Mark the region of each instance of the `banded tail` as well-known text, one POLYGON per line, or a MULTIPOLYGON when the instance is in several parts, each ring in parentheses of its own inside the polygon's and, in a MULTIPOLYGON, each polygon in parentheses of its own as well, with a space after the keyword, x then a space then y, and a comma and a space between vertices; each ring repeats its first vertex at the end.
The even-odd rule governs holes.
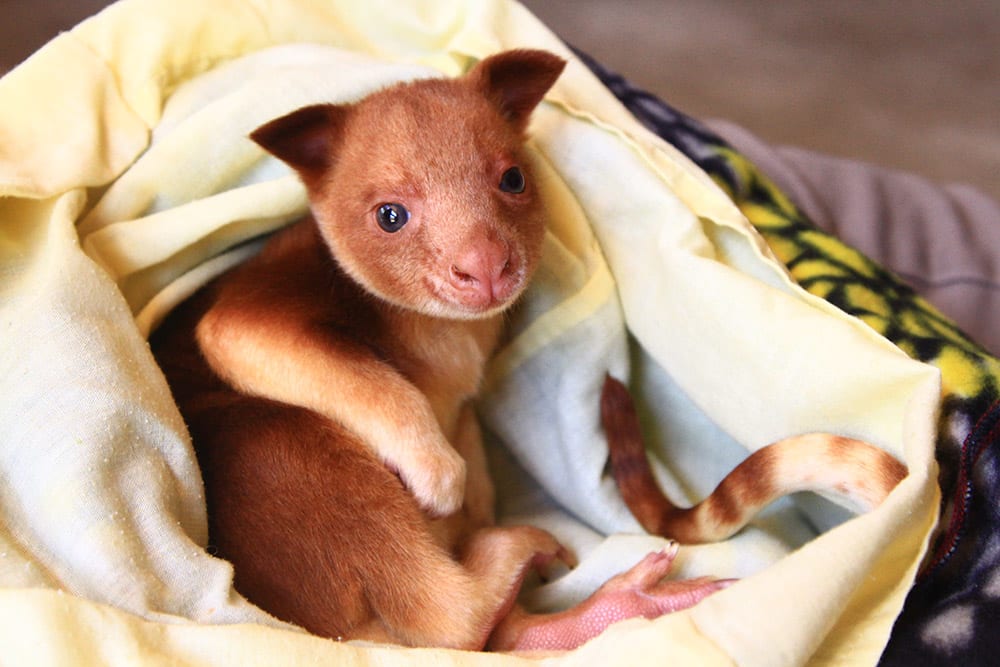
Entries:
POLYGON ((842 497, 866 511, 878 506, 907 473, 905 466, 885 451, 863 441, 824 433, 805 434, 780 440, 753 453, 735 468, 705 500, 690 508, 679 508, 667 499, 652 474, 631 395, 625 385, 608 375, 601 394, 601 417, 608 441, 612 472, 627 506, 646 531, 688 544, 720 541, 738 532, 763 508, 780 497, 800 491, 814 491, 842 497))

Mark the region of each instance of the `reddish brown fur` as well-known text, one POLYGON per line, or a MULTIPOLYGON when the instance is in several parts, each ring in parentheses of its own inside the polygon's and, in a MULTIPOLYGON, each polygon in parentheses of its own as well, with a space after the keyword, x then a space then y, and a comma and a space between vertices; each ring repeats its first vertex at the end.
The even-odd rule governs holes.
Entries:
POLYGON ((522 147, 528 115, 561 72, 563 61, 545 52, 519 51, 488 58, 463 79, 399 85, 350 106, 310 106, 261 127, 252 138, 296 169, 308 189, 314 216, 275 234, 258 256, 228 273, 174 311, 150 341, 189 426, 205 479, 212 542, 218 554, 234 562, 237 590, 276 615, 324 636, 389 641, 412 645, 481 648, 495 630, 494 648, 514 648, 526 634, 566 648, 595 634, 625 610, 648 616, 690 604, 720 587, 720 583, 657 584, 670 562, 654 559, 613 580, 584 606, 552 618, 516 612, 513 602, 527 570, 570 557, 550 534, 532 527, 493 527, 493 492, 470 399, 475 396, 486 359, 498 340, 501 312, 519 295, 539 257, 545 213, 532 187, 530 166, 522 147), (378 228, 376 212, 384 202, 404 203, 413 217, 394 234, 378 228), (500 191, 503 172, 515 164, 525 172, 525 192, 500 191), (565 634, 566 622, 575 623, 579 631, 565 634))
POLYGON ((608 438, 611 469, 624 500, 639 523, 649 532, 659 533, 665 517, 671 515, 675 509, 661 492, 649 465, 635 407, 626 387, 609 376, 605 379, 600 406, 602 423, 608 438))
POLYGON ((799 491, 830 492, 851 499, 868 509, 877 506, 907 474, 905 466, 885 452, 865 442, 831 434, 810 434, 788 438, 764 447, 750 455, 727 476, 705 500, 690 508, 678 508, 666 497, 653 476, 642 439, 638 418, 629 392, 622 383, 609 376, 605 380, 601 400, 602 421, 608 439, 611 468, 624 500, 637 520, 647 531, 686 543, 701 543, 725 539, 740 530, 758 511, 778 498, 799 491))

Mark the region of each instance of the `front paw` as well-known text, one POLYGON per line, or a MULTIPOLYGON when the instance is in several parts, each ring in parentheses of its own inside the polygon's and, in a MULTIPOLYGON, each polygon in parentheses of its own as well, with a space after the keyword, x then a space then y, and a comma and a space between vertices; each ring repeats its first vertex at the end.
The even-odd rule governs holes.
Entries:
POLYGON ((412 448, 402 460, 397 462, 396 470, 404 484, 413 494, 421 508, 435 518, 454 514, 463 504, 466 482, 466 463, 455 450, 445 443, 444 446, 412 448))

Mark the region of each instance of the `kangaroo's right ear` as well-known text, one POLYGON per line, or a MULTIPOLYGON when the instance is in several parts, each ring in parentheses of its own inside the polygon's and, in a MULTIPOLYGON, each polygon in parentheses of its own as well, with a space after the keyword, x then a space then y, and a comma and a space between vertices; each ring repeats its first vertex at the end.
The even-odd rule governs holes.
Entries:
POLYGON ((249 137, 267 151, 297 171, 307 182, 320 175, 332 166, 336 149, 339 144, 345 122, 350 112, 350 107, 345 105, 320 104, 301 108, 267 123, 252 132, 249 137))

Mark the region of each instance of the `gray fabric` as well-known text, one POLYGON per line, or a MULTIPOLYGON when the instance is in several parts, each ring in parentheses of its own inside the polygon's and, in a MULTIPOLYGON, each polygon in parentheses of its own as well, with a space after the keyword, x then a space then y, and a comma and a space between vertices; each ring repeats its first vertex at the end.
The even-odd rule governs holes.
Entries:
POLYGON ((1000 354, 1000 204, 971 187, 962 185, 941 186, 915 175, 790 147, 772 146, 745 129, 727 121, 715 120, 706 123, 766 173, 815 223, 897 273, 993 354, 1000 354))

